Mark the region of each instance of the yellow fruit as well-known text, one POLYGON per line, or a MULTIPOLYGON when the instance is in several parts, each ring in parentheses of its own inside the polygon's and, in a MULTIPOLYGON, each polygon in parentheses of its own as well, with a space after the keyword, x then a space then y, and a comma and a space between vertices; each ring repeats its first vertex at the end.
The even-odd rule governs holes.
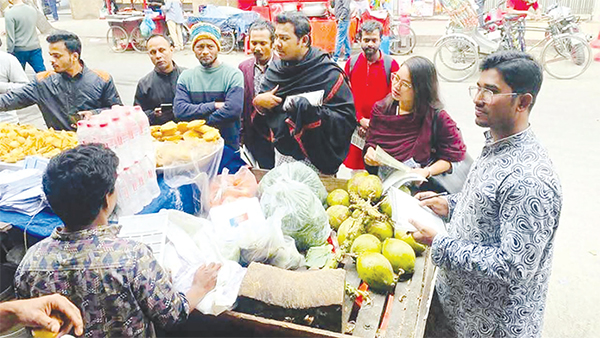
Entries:
POLYGON ((359 255, 365 252, 372 252, 381 253, 381 243, 378 238, 370 234, 363 234, 356 238, 353 243, 351 247, 351 253, 359 255))
POLYGON ((340 205, 348 206, 350 205, 349 194, 345 190, 341 189, 336 189, 334 190, 328 194, 326 201, 329 206, 340 205))
POLYGON ((365 282, 375 291, 383 292, 391 290, 395 283, 395 279, 392 266, 391 264, 382 254, 373 252, 365 252, 358 257, 356 265, 358 276, 365 282))
POLYGON ((385 196, 383 200, 380 205, 380 211, 385 214, 389 217, 391 218, 392 216, 392 206, 390 202, 390 200, 388 196, 385 196))
POLYGON ((394 272, 399 273, 401 269, 405 273, 411 274, 414 273, 415 262, 416 258, 414 250, 405 242, 401 240, 393 238, 389 238, 384 241, 382 247, 382 253, 384 257, 388 259, 392 266, 394 272))
POLYGON ((423 244, 421 244, 415 241, 414 238, 411 233, 409 233, 405 231, 396 231, 394 237, 405 242, 410 246, 411 246, 415 253, 418 255, 422 254, 427 248, 427 246, 423 244))
POLYGON ((347 181, 347 189, 345 189, 349 192, 353 192, 357 193, 358 191, 358 185, 362 179, 370 175, 367 171, 362 171, 353 175, 351 179, 347 181))
POLYGON ((358 187, 357 191, 361 198, 365 199, 369 199, 372 201, 378 201, 383 193, 383 187, 381 179, 375 175, 369 175, 358 182, 358 187))
POLYGON ((394 229, 392 225, 388 221, 384 221, 374 220, 367 227, 367 233, 371 234, 377 237, 381 242, 389 238, 393 237, 394 233, 394 229))
MULTIPOLYGON (((342 246, 346 239, 350 235, 351 231, 359 225, 354 223, 358 221, 355 218, 349 217, 341 224, 337 232, 338 242, 342 246)), ((355 235, 359 236, 363 233, 358 233, 355 235)))
POLYGON ((326 210, 329 217, 329 223, 332 228, 337 231, 342 223, 350 216, 350 212, 347 206, 341 205, 334 205, 330 207, 326 210))

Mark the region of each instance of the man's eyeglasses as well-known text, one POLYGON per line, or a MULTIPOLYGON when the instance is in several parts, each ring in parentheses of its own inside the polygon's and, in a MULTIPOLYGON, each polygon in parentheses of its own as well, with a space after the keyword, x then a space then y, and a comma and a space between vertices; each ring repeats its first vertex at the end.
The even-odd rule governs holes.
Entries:
POLYGON ((469 89, 469 93, 472 99, 474 100, 480 96, 481 94, 481 99, 484 103, 489 104, 493 101, 494 96, 515 96, 520 94, 518 93, 506 93, 498 94, 494 93, 490 90, 485 88, 481 88, 476 86, 470 86, 469 89))
POLYGON ((397 73, 393 73, 392 76, 392 80, 397 83, 399 82, 401 86, 403 86, 409 89, 413 88, 412 87, 412 84, 402 79, 397 73))

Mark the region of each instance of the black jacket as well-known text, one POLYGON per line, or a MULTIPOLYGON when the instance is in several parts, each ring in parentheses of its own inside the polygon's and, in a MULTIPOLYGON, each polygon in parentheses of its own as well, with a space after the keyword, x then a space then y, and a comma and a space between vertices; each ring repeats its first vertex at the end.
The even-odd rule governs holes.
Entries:
POLYGON ((168 74, 164 74, 159 72, 155 69, 139 80, 136 91, 134 101, 134 105, 140 105, 148 117, 152 125, 162 124, 175 119, 172 110, 169 115, 165 112, 159 117, 155 116, 154 109, 159 107, 163 104, 173 104, 175 95, 178 77, 185 68, 179 67, 174 62, 174 68, 172 72, 168 74))
POLYGON ((57 130, 74 130, 71 126, 73 122, 69 117, 74 116, 81 111, 90 111, 97 112, 122 103, 111 76, 105 72, 97 70, 92 70, 83 65, 82 72, 72 77, 65 73, 57 73, 53 71, 38 72, 33 82, 18 89, 13 90, 0 96, 0 111, 5 111, 25 108, 34 104, 38 105, 48 128, 53 128, 57 130))
POLYGON ((282 103, 256 119, 265 119, 273 135, 275 148, 282 154, 301 160, 306 158, 324 174, 335 174, 348 153, 352 134, 357 124, 353 97, 345 73, 328 55, 319 49, 312 47, 303 60, 296 62, 273 60, 266 72, 261 87, 261 92, 265 92, 279 86, 276 95, 282 98, 282 103), (324 90, 322 106, 312 106, 306 98, 294 98, 291 108, 284 110, 283 106, 288 96, 317 91, 324 90))

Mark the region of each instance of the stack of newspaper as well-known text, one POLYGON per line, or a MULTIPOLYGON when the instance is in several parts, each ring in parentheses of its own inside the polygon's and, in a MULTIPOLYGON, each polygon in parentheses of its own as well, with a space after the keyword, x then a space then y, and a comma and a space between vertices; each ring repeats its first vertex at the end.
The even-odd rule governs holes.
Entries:
POLYGON ((42 187, 42 181, 43 171, 39 169, 25 169, 16 171, 10 170, 6 170, 0 171, 0 211, 17 212, 32 216, 45 208, 47 204, 45 198, 42 187))

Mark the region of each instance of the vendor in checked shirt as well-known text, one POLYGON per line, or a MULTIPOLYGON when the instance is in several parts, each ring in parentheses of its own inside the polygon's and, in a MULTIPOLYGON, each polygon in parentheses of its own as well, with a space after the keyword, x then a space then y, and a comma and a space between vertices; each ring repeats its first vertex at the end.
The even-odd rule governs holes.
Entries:
POLYGON ((109 217, 114 211, 117 199, 115 185, 117 174, 118 158, 112 151, 99 144, 77 146, 58 155, 51 160, 43 177, 43 190, 52 209, 66 225, 55 229, 52 235, 31 247, 22 261, 15 275, 15 287, 19 298, 29 298, 56 293, 62 294, 78 307, 83 317, 86 337, 155 337, 154 323, 166 329, 186 320, 190 312, 215 285, 219 265, 200 266, 195 274, 191 288, 185 295, 175 290, 169 276, 154 257, 149 247, 139 242, 118 238, 120 227, 108 224, 109 217))

